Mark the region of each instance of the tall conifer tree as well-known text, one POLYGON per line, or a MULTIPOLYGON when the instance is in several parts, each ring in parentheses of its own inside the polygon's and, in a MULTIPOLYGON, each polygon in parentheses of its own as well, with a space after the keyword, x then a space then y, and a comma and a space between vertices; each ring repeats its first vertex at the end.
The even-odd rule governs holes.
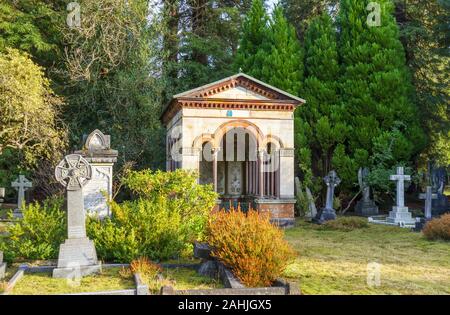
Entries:
POLYGON ((393 10, 393 4, 391 0, 381 0, 376 2, 380 4, 380 26, 370 26, 367 22, 370 11, 367 10, 368 0, 342 0, 338 19, 340 28, 339 49, 342 65, 340 81, 341 97, 345 115, 344 119, 351 127, 351 134, 346 145, 337 146, 334 153, 333 164, 340 172, 341 177, 347 182, 355 182, 357 167, 371 164, 374 172, 383 172, 399 163, 411 161, 418 152, 424 146, 425 140, 423 132, 418 123, 417 109, 414 102, 411 80, 407 69, 404 50, 400 41, 398 27, 392 14, 393 10))
POLYGON ((254 0, 250 9, 244 21, 242 29, 242 36, 235 60, 235 70, 240 70, 245 73, 262 80, 262 68, 265 61, 266 55, 270 50, 270 43, 268 39, 269 26, 268 23, 269 19, 264 4, 264 0, 254 0))
POLYGON ((290 93, 298 95, 303 75, 303 52, 296 36, 295 30, 293 26, 289 24, 284 14, 281 6, 277 6, 274 10, 270 21, 268 37, 270 44, 270 50, 266 55, 262 67, 261 80, 273 85, 290 93))
POLYGON ((335 27, 330 16, 325 13, 313 19, 310 24, 305 35, 305 78, 301 96, 307 100, 306 104, 298 109, 296 113, 296 142, 297 154, 300 170, 306 183, 310 185, 313 178, 317 177, 320 183, 321 178, 331 170, 331 164, 332 154, 337 145, 344 142, 348 133, 348 128, 343 120, 339 103, 338 84, 336 80, 339 75, 339 66, 335 27))

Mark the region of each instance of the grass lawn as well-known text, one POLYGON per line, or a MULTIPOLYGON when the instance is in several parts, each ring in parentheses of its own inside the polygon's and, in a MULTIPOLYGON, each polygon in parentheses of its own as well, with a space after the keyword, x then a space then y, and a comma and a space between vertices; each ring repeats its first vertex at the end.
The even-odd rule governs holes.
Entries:
POLYGON ((52 278, 51 273, 39 273, 33 274, 29 273, 25 273, 24 277, 17 283, 10 293, 13 295, 37 295, 54 294, 71 293, 118 290, 123 289, 131 289, 136 288, 131 274, 124 275, 120 272, 121 268, 104 268, 102 273, 83 277, 80 283, 71 283, 64 279, 56 279, 52 278))
POLYGON ((333 230, 325 230, 318 226, 298 219, 295 228, 286 230, 285 234, 287 239, 299 253, 295 262, 288 267, 285 273, 286 277, 299 282, 303 294, 450 294, 450 242, 436 241, 429 241, 423 238, 421 234, 397 227, 370 224, 369 227, 346 232, 333 230), (371 262, 377 262, 381 264, 381 286, 372 288, 367 285, 367 265, 371 262))
POLYGON ((159 293, 162 286, 170 286, 177 290, 211 289, 219 288, 223 288, 223 285, 219 279, 215 279, 205 276, 198 274, 196 270, 192 268, 180 267, 176 268, 163 268, 161 274, 162 278, 158 279, 149 279, 143 278, 143 281, 147 283, 149 287, 149 290, 153 293, 159 293))

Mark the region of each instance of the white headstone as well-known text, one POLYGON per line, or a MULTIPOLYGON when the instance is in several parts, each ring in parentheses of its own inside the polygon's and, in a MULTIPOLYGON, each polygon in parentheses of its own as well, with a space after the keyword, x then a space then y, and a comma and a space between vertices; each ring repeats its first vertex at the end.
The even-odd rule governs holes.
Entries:
POLYGON ((109 205, 107 201, 112 198, 113 170, 113 166, 117 159, 118 151, 110 149, 110 136, 104 134, 99 130, 94 130, 87 137, 82 150, 74 152, 83 156, 90 164, 92 168, 92 178, 83 189, 84 207, 89 215, 97 215, 101 218, 111 215, 109 205))
POLYGON ((32 187, 32 182, 27 179, 24 175, 19 175, 19 176, 16 180, 11 183, 11 186, 17 190, 18 192, 18 196, 17 207, 14 212, 14 216, 16 217, 20 217, 21 215, 21 209, 25 202, 25 191, 32 187))
POLYGON ((404 175, 404 167, 397 167, 397 174, 389 176, 391 181, 396 181, 396 204, 393 208, 389 213, 387 220, 388 222, 400 225, 400 226, 405 225, 415 225, 415 220, 412 216, 408 209, 405 205, 404 196, 404 181, 410 181, 411 177, 408 175, 404 175))

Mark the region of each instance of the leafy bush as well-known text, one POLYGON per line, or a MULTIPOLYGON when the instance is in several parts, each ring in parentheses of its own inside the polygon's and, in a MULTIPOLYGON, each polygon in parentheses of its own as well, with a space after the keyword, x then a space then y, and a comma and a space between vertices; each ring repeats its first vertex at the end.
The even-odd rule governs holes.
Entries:
POLYGON ((340 217, 335 220, 326 221, 321 227, 324 229, 336 230, 341 231, 346 231, 344 232, 351 231, 357 229, 365 228, 369 227, 369 225, 367 221, 367 219, 358 217, 340 217))
POLYGON ((446 240, 450 240, 450 214, 445 214, 440 217, 433 219, 425 224, 425 226, 422 232, 427 239, 432 240, 439 240, 437 239, 446 240))
POLYGON ((127 231, 125 227, 118 226, 112 222, 110 218, 106 218, 101 221, 95 218, 88 217, 86 222, 87 234, 94 241, 98 257, 99 257, 105 261, 113 261, 128 262, 138 255, 139 249, 139 245, 135 235, 134 231, 127 231))
POLYGON ((287 242, 283 239, 283 231, 271 224, 268 216, 251 209, 246 214, 237 209, 231 208, 229 212, 222 210, 211 215, 208 226, 207 233, 207 241, 213 247, 212 255, 229 267, 239 280, 246 285, 252 287, 271 285, 275 279, 281 275, 284 270, 294 257, 294 251, 287 242))
MULTIPOLYGON (((23 218, 16 223, 9 225, 7 229, 8 237, 6 237, 4 242, 0 243, 0 250, 5 251, 5 258, 9 261, 16 259, 50 259, 57 258, 60 244, 64 241, 66 234, 66 217, 65 212, 61 210, 63 202, 62 198, 49 198, 41 204, 36 202, 26 205, 22 210, 23 214, 23 218)), ((12 219, 12 213, 10 215, 12 219)))
POLYGON ((102 221, 91 219, 88 225, 88 233, 95 243, 99 257, 111 261, 126 262, 142 256, 148 257, 153 260, 159 260, 191 254, 194 241, 203 239, 208 216, 215 203, 217 196, 210 185, 203 186, 197 184, 197 176, 193 173, 182 170, 170 172, 144 170, 128 172, 123 179, 123 183, 136 195, 137 199, 119 204, 111 201, 112 218, 102 221))

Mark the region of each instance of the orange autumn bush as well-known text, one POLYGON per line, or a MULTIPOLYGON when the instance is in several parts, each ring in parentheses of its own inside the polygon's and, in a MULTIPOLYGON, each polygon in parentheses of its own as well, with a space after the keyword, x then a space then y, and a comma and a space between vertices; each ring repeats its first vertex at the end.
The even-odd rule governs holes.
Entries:
POLYGON ((432 219, 431 221, 427 222, 425 226, 424 225, 423 233, 426 238, 432 240, 442 239, 443 240, 450 240, 450 212, 449 214, 445 214, 443 215, 439 218, 432 219))
POLYGON ((209 244, 212 248, 212 255, 225 264, 244 285, 251 287, 270 286, 283 272, 289 263, 294 259, 295 255, 294 251, 287 242, 283 239, 284 234, 282 230, 270 223, 269 216, 250 209, 246 214, 238 209, 231 208, 230 211, 221 210, 212 214, 209 220, 207 228, 207 239, 209 244))

